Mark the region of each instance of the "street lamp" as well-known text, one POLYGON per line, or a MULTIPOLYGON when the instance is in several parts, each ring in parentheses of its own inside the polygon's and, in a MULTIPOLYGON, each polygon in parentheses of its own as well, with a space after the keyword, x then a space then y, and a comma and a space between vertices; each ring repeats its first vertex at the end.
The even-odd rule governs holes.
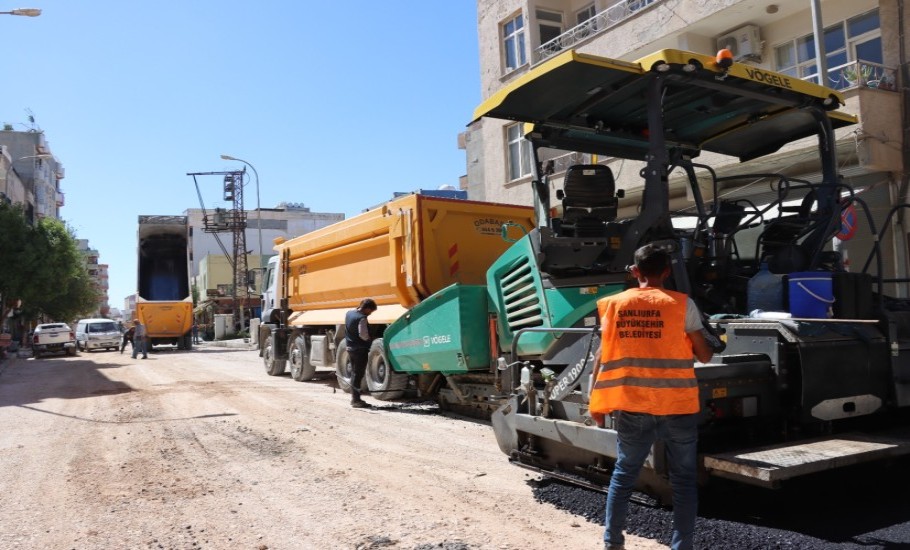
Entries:
POLYGON ((42 11, 41 9, 33 8, 18 8, 10 11, 0 12, 0 14, 4 14, 17 16, 36 17, 41 15, 42 11))
POLYGON ((54 155, 45 153, 43 154, 23 156, 11 161, 5 173, 4 179, 4 183, 5 187, 4 194, 5 197, 9 198, 9 178, 10 172, 14 172, 13 171, 14 164, 20 161, 28 159, 37 159, 52 158, 54 155))

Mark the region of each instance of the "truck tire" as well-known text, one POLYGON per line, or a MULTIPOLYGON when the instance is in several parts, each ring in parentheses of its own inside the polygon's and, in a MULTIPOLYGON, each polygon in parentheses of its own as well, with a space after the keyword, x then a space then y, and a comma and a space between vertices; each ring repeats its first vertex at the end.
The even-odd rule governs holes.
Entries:
POLYGON ((306 381, 312 379, 317 368, 310 363, 308 351, 304 336, 299 336, 291 342, 288 352, 288 361, 292 378, 296 381, 306 381))
POLYGON ((266 341, 263 353, 263 362, 267 374, 271 376, 278 376, 284 373, 285 369, 285 361, 275 359, 273 351, 273 338, 269 337, 266 341))
POLYGON ((408 383, 408 375, 394 371, 386 358, 382 337, 372 342, 369 354, 365 377, 371 396, 377 399, 385 401, 397 399, 403 395, 408 383))
POLYGON ((192 333, 187 333, 183 338, 183 349, 188 350, 192 350, 193 346, 193 344, 192 333))
POLYGON ((74 347, 66 348, 66 354, 69 356, 76 356, 77 354, 77 349, 74 345, 74 347))
POLYGON ((346 393, 351 393, 351 381, 353 374, 352 368, 344 341, 339 343, 336 355, 336 375, 338 382, 338 386, 346 393))
MULTIPOLYGON (((336 353, 336 375, 339 387, 346 393, 351 393, 351 381, 353 377, 353 370, 350 362, 348 353, 343 338, 338 345, 336 353)), ((366 374, 361 384, 361 391, 368 391, 366 374)))

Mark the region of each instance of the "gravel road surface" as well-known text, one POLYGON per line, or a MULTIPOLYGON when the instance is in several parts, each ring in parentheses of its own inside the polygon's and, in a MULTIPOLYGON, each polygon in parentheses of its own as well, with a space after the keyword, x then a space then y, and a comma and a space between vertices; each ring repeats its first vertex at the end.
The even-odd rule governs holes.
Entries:
MULTIPOLYGON (((322 382, 297 383, 286 377, 267 377, 255 352, 201 346, 192 352, 156 351, 143 361, 115 352, 84 352, 76 357, 20 358, 0 362, 0 543, 2 549, 313 549, 602 549, 602 527, 552 505, 534 501, 534 476, 507 463, 486 424, 439 415, 434 405, 387 404, 370 400, 376 409, 350 410, 347 395, 332 390, 333 375, 324 371, 322 382)), ((632 536, 628 549, 663 548, 657 542, 632 536)))

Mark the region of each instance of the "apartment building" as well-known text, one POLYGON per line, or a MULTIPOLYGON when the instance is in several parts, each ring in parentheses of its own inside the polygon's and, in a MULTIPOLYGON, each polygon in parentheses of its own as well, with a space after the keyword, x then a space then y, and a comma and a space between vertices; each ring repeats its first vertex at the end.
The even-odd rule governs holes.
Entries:
POLYGON ((108 317, 110 312, 109 297, 109 265, 99 263, 99 259, 100 255, 98 250, 91 248, 87 239, 77 239, 77 247, 84 259, 88 273, 95 288, 98 292, 98 304, 92 315, 94 317, 108 317))
MULTIPOLYGON (((478 0, 478 29, 482 95, 485 100, 543 62, 568 49, 632 62, 665 47, 713 55, 721 46, 732 49, 736 61, 818 83, 811 0, 505 0, 478 0)), ((904 0, 819 0, 828 70, 822 83, 843 92, 848 103, 843 110, 858 115, 861 123, 837 131, 840 172, 869 205, 879 229, 892 205, 908 201, 902 138, 906 124, 900 67, 906 64, 908 17, 904 0)), ((522 125, 506 121, 485 119, 474 122, 459 139, 466 151, 467 175, 462 184, 472 199, 524 204, 532 203, 530 182, 534 174, 529 145, 522 137, 522 125)), ((820 169, 815 162, 817 142, 804 139, 770 155, 740 165, 739 160, 703 155, 700 160, 719 169, 718 175, 757 172, 784 172, 789 176, 818 181, 820 169)), ((570 164, 598 162, 612 166, 619 187, 632 197, 642 184, 637 163, 562 151, 554 160, 556 169, 554 190, 562 187, 559 178, 570 164)), ((886 259, 885 276, 907 277, 907 229, 902 227, 903 216, 893 216, 893 231, 882 241, 886 259)), ((855 238, 842 246, 852 264, 862 266, 874 240, 867 226, 861 226, 855 238)), ((680 180, 671 179, 671 200, 677 208, 687 199, 680 180)))
POLYGON ((39 131, 14 131, 8 126, 0 132, 0 168, 4 173, 3 190, 1 200, 23 205, 27 218, 31 224, 43 217, 60 218, 60 208, 65 204, 65 198, 59 182, 66 176, 63 166, 53 154, 43 132, 39 131))

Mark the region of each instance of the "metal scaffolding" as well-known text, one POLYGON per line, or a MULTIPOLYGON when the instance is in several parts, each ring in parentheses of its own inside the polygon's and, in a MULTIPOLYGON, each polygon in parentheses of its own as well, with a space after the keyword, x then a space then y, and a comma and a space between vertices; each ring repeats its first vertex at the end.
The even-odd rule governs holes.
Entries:
POLYGON ((216 240, 230 263, 233 274, 233 286, 232 290, 234 319, 239 319, 241 331, 245 327, 244 308, 247 304, 249 295, 247 282, 248 272, 246 233, 247 222, 243 196, 243 181, 245 174, 245 169, 238 171, 226 171, 186 173, 193 177, 203 214, 203 231, 214 235, 216 240), (209 175, 223 176, 223 200, 232 204, 230 209, 216 208, 210 213, 205 206, 196 176, 209 175), (218 233, 232 233, 232 250, 229 254, 218 233))

